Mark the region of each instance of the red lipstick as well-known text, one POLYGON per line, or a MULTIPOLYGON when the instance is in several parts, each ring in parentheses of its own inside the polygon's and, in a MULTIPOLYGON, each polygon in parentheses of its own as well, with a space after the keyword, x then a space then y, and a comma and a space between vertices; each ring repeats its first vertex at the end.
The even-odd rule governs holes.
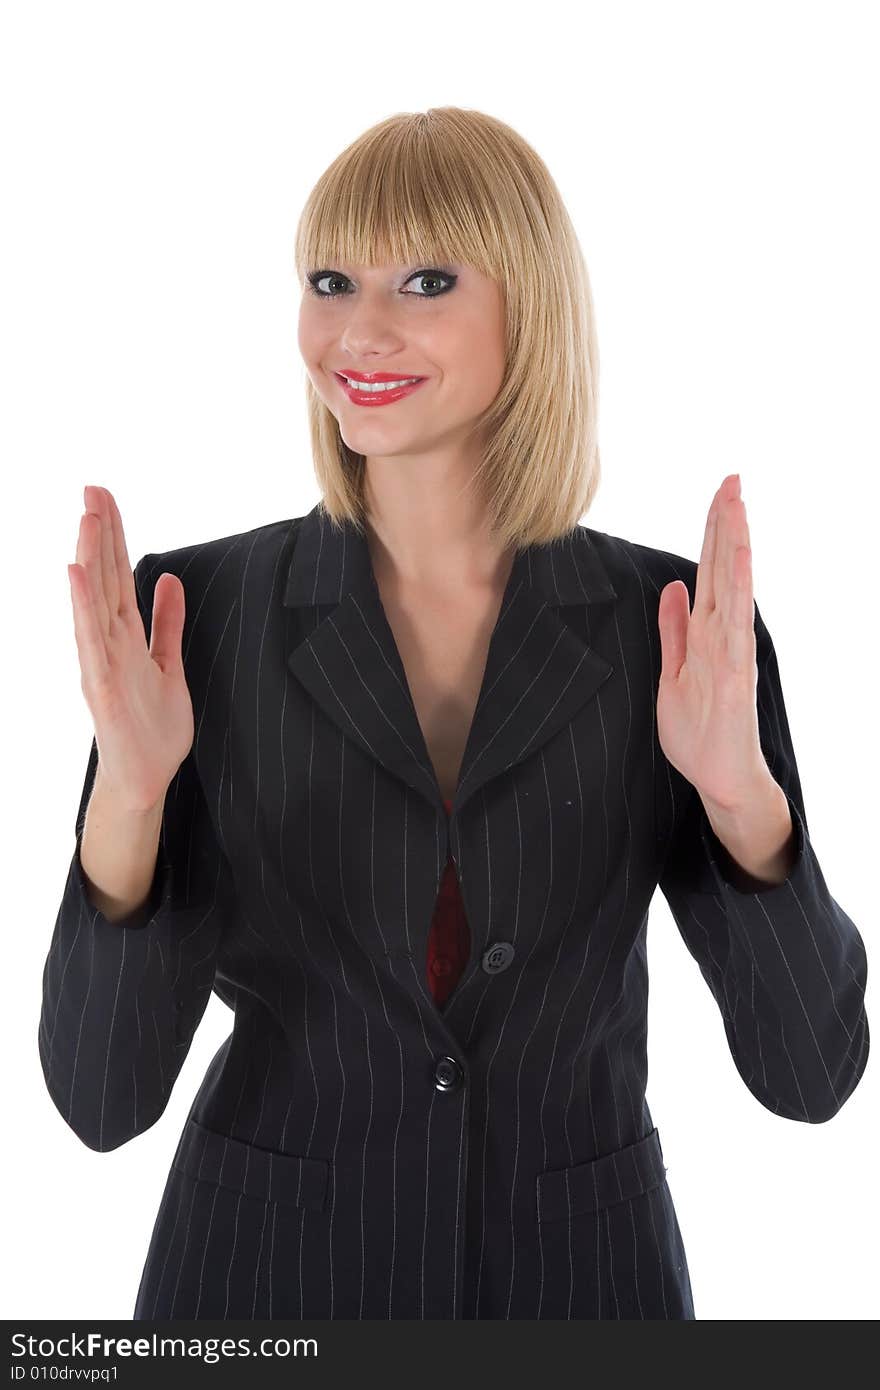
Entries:
POLYGON ((384 372, 364 373, 347 370, 345 374, 334 371, 334 375, 350 401, 358 405, 373 408, 392 403, 417 390, 429 378, 421 377, 404 386, 373 391, 366 391, 350 385, 346 379, 348 377, 356 381, 368 383, 378 383, 403 380, 406 374, 384 372))

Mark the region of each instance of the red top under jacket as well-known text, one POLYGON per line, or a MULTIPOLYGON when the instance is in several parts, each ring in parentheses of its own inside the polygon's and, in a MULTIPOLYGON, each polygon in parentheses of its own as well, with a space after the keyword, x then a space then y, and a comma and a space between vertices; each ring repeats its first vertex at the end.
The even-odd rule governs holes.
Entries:
MULTIPOLYGON (((427 959, 427 979, 437 1006, 442 1008, 462 974, 470 953, 470 935, 455 869, 450 856, 447 861, 441 881, 428 940, 427 959)), ((447 817, 451 812, 451 800, 444 798, 447 817)))

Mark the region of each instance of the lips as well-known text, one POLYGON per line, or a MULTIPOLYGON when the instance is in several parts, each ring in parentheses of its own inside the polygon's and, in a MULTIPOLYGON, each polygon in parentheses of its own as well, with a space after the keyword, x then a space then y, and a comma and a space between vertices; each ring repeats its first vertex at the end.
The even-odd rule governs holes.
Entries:
POLYGON ((412 372, 400 371, 395 373, 385 372, 361 372, 353 370, 348 370, 344 372, 340 372, 335 374, 369 384, 415 379, 420 380, 424 378, 412 372))
MULTIPOLYGON (((429 378, 422 377, 405 386, 379 391, 364 391, 349 385, 342 373, 334 372, 334 376, 351 402, 362 407, 373 408, 393 403, 418 390, 429 378)), ((351 373, 357 380, 364 379, 375 382, 402 379, 389 373, 375 373, 365 377, 361 374, 351 373)))

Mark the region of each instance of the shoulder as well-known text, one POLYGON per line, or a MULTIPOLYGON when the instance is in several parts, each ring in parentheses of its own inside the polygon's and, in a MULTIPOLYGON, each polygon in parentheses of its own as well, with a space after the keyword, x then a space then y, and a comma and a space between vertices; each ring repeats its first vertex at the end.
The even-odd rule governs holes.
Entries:
POLYGON ((285 557, 289 560, 303 516, 268 523, 245 531, 199 541, 163 551, 149 552, 141 556, 134 568, 135 581, 143 598, 151 594, 160 575, 165 572, 173 573, 183 581, 188 599, 195 593, 228 592, 230 588, 239 586, 247 574, 259 582, 263 576, 286 570, 285 557))
POLYGON ((681 580, 687 585, 692 603, 694 599, 698 561, 670 551, 641 543, 579 524, 578 530, 582 532, 599 557, 619 598, 653 596, 655 602, 659 601, 659 595, 665 585, 677 579, 681 580))
MULTIPOLYGON (((620 600, 629 601, 656 615, 661 592, 666 585, 675 580, 682 580, 687 587, 691 609, 695 601, 698 561, 680 554, 579 525, 578 529, 584 532, 596 551, 620 600)), ((758 643, 759 665, 773 649, 773 641, 756 598, 754 602, 754 627, 758 643)))

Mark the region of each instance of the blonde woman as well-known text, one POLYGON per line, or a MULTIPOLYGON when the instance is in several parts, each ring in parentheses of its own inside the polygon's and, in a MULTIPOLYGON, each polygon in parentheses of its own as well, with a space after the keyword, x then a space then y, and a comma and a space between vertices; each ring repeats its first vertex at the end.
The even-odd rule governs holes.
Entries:
POLYGON ((749 531, 738 477, 725 477, 710 503, 699 563, 584 526, 599 483, 597 338, 588 276, 572 225, 544 163, 520 136, 492 116, 452 107, 390 117, 354 141, 320 178, 303 211, 294 250, 302 297, 299 328, 319 503, 306 515, 141 559, 131 572, 118 508, 108 490, 88 486, 70 584, 84 693, 96 723, 69 872, 44 973, 39 1048, 48 1090, 83 1143, 103 1152, 131 1141, 160 1119, 212 990, 234 1011, 234 1028, 210 1064, 177 1145, 136 1297, 135 1318, 694 1319, 694 1297, 658 1132, 646 1102, 647 916, 658 884, 719 1007, 734 1063, 755 1099, 782 1118, 821 1124, 837 1113, 861 1078, 868 1054, 865 945, 829 891, 811 843, 772 640, 753 599, 749 531))

